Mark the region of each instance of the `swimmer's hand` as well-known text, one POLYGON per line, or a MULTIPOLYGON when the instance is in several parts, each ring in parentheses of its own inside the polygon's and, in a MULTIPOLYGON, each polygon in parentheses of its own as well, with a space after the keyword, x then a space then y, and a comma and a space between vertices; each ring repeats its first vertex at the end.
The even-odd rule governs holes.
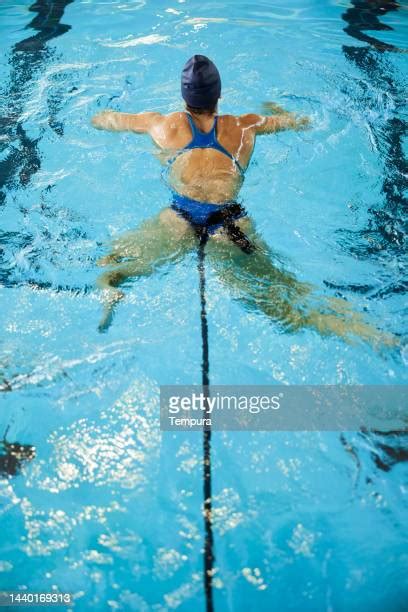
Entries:
POLYGON ((115 114, 115 111, 105 110, 93 116, 91 120, 92 125, 97 129, 105 129, 110 130, 115 129, 115 123, 113 115, 115 114))
POLYGON ((262 114, 265 115, 269 115, 284 114, 288 112, 282 107, 276 103, 271 101, 266 101, 262 103, 262 114))
POLYGON ((298 118, 295 118, 296 123, 296 127, 294 128, 298 131, 303 131, 311 128, 312 123, 309 117, 306 116, 302 116, 298 118))
POLYGON ((263 115, 265 119, 265 123, 257 133, 265 133, 286 130, 290 130, 303 131, 311 127, 311 120, 306 116, 298 116, 294 113, 288 111, 276 103, 271 101, 266 101, 262 103, 263 115))
POLYGON ((309 118, 305 116, 298 117, 294 113, 286 112, 287 111, 269 116, 264 115, 262 116, 251 115, 248 117, 254 117, 258 119, 256 126, 256 134, 265 134, 288 130, 302 131, 307 129, 311 126, 311 122, 309 118))

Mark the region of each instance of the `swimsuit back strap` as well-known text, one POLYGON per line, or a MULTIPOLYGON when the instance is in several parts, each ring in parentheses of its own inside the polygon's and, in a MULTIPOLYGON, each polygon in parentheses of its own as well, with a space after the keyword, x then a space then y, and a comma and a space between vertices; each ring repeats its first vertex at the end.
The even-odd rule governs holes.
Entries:
POLYGON ((216 136, 215 134, 216 118, 215 118, 212 129, 206 133, 201 131, 195 124, 192 117, 189 113, 186 113, 192 133, 192 138, 190 142, 182 149, 185 150, 196 148, 214 148, 216 145, 216 136))
POLYGON ((192 140, 190 144, 195 141, 197 130, 196 126, 190 113, 186 112, 187 117, 192 133, 192 140))
POLYGON ((215 116, 212 128, 209 132, 205 133, 199 130, 195 124, 192 117, 189 113, 186 113, 192 133, 192 139, 181 151, 197 148, 211 148, 217 150, 225 155, 233 161, 242 175, 244 174, 244 170, 237 160, 222 144, 220 144, 217 138, 217 133, 218 115, 215 116))

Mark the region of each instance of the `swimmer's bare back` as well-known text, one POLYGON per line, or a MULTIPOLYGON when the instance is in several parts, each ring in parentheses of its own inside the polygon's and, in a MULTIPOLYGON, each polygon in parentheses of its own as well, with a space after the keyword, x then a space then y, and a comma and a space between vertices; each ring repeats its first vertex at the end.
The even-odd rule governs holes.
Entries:
MULTIPOLYGON (((168 180, 178 193, 203 202, 222 203, 236 198, 242 182, 242 177, 233 161, 217 149, 189 149, 178 155, 171 167, 168 180)), ((249 162, 254 148, 256 136, 286 130, 302 130, 307 128, 310 124, 308 117, 299 117, 286 111, 274 103, 264 103, 265 112, 273 115, 245 114, 240 116, 226 115, 218 116, 217 137, 221 145, 226 148, 245 170, 249 162)), ((92 120, 94 128, 112 131, 126 131, 150 135, 155 145, 164 152, 166 160, 170 159, 190 142, 192 136, 186 112, 177 112, 166 115, 154 112, 146 112, 137 114, 125 113, 107 110, 95 115, 92 120)), ((190 113, 197 128, 203 132, 209 132, 212 128, 216 114, 190 113)))

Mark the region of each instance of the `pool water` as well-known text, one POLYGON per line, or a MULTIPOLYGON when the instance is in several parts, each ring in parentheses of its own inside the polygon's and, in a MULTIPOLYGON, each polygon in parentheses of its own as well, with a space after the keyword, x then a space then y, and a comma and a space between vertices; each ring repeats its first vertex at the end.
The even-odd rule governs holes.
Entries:
MULTIPOLYGON (((0 7, 1 85, 1 326, 0 371, 2 379, 0 434, 27 447, 16 457, 5 444, 0 459, 1 531, 0 588, 73 592, 75 610, 209 610, 203 586, 202 435, 196 432, 164 433, 159 428, 159 385, 201 383, 201 334, 196 251, 144 278, 129 281, 108 333, 98 333, 103 298, 94 285, 100 273, 95 261, 108 252, 110 241, 165 208, 170 198, 151 144, 146 137, 96 131, 89 125, 92 115, 106 108, 130 112, 153 110, 166 113, 181 109, 179 77, 184 61, 197 52, 214 59, 224 79, 220 113, 260 112, 262 102, 271 100, 312 118, 313 130, 259 137, 241 194, 247 210, 281 266, 302 281, 314 284, 321 296, 344 298, 372 324, 399 337, 399 346, 381 351, 356 340, 353 344, 306 329, 291 334, 234 295, 206 262, 206 285, 211 384, 405 384, 408 355, 405 347, 407 274, 405 240, 407 174, 406 51, 408 13, 403 3, 358 1, 218 2, 143 0, 38 0, 3 0, 0 7)), ((402 433, 214 432, 212 438, 212 489, 214 553, 213 604, 215 610, 402 611, 407 603, 406 497, 408 456, 402 433)))

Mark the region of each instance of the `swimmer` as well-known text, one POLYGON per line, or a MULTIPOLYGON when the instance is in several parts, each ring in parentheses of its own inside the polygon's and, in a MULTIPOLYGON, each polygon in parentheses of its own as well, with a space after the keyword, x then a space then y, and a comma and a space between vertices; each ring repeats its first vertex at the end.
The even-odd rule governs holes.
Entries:
POLYGON ((311 127, 309 117, 297 115, 272 102, 264 103, 264 114, 218 115, 218 102, 221 96, 221 79, 214 62, 202 55, 194 55, 184 66, 181 77, 181 93, 185 103, 185 111, 163 115, 157 112, 133 114, 106 110, 92 117, 92 125, 98 129, 148 134, 159 150, 172 193, 171 204, 156 215, 114 241, 111 253, 97 263, 110 268, 98 278, 98 285, 105 293, 104 311, 99 327, 100 331, 106 331, 111 322, 115 306, 125 295, 119 286, 128 279, 152 274, 159 267, 179 260, 201 240, 205 240, 207 253, 221 279, 248 305, 261 311, 290 331, 309 326, 323 335, 335 334, 349 341, 356 336, 373 343, 392 343, 389 337, 364 321, 360 314, 353 312, 345 300, 325 298, 312 305, 312 286, 298 280, 275 263, 277 258, 257 233, 253 222, 237 199, 258 136, 289 130, 301 131, 311 127))

